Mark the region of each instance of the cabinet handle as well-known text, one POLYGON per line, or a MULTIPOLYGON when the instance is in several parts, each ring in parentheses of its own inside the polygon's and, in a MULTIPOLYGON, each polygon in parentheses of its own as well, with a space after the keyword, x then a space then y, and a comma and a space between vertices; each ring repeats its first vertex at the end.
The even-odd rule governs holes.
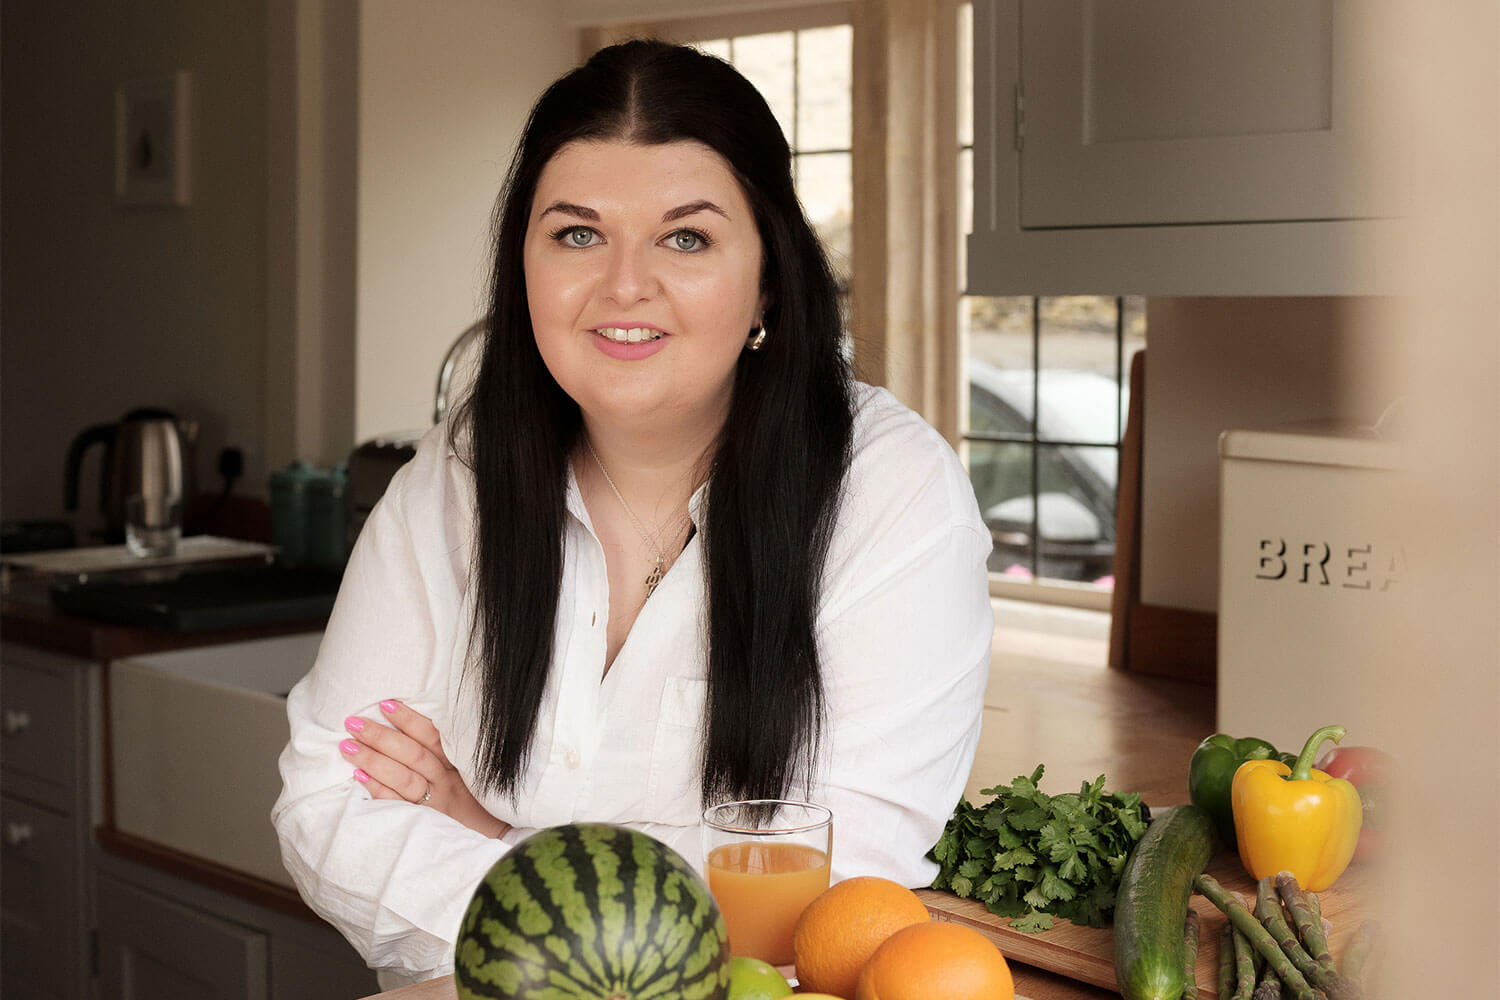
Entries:
POLYGON ((5 825, 4 836, 4 842, 7 847, 16 848, 23 846, 33 838, 33 828, 29 823, 19 822, 10 822, 5 825))
POLYGON ((0 722, 0 727, 6 737, 18 734, 28 729, 31 723, 31 719, 28 712, 24 710, 6 709, 3 713, 3 722, 0 722))

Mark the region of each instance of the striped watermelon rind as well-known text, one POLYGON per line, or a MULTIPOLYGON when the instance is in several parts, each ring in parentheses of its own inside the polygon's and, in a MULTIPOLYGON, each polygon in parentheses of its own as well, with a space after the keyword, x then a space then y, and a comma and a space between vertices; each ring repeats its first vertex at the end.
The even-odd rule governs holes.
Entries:
POLYGON ((730 974, 728 934, 718 907, 702 879, 675 850, 648 835, 620 826, 585 823, 551 827, 526 838, 493 866, 474 891, 455 948, 455 978, 460 1000, 499 998, 533 1000, 727 1000, 730 974))

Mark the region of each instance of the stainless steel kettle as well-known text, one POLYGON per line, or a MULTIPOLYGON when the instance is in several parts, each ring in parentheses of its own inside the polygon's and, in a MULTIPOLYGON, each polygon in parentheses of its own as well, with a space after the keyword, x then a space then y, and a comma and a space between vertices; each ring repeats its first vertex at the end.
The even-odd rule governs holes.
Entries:
POLYGON ((68 512, 78 509, 79 475, 84 454, 95 444, 104 444, 105 452, 101 471, 99 508, 105 517, 104 540, 114 544, 124 540, 126 499, 138 494, 158 503, 175 496, 180 500, 185 521, 195 492, 195 449, 198 427, 196 422, 157 408, 138 408, 127 413, 119 422, 88 427, 75 438, 69 447, 65 469, 65 501, 68 512))

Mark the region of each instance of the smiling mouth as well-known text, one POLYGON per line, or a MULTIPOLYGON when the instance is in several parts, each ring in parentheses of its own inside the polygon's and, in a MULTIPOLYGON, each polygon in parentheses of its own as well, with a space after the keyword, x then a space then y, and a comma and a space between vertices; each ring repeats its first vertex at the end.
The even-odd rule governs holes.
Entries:
POLYGON ((596 328, 594 332, 604 338, 619 343, 640 343, 656 341, 667 335, 661 331, 643 327, 624 328, 614 327, 596 328))

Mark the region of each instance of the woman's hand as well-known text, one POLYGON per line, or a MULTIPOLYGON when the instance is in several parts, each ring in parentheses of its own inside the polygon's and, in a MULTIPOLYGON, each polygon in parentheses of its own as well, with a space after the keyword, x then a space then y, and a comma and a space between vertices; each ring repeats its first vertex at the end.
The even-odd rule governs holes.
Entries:
POLYGON ((341 752, 355 767, 354 776, 378 799, 397 799, 432 808, 489 837, 499 837, 511 827, 487 812, 474 797, 442 749, 439 732, 429 719, 394 699, 380 702, 380 710, 395 729, 376 724, 357 715, 346 718, 345 727, 352 737, 339 743, 341 752))

